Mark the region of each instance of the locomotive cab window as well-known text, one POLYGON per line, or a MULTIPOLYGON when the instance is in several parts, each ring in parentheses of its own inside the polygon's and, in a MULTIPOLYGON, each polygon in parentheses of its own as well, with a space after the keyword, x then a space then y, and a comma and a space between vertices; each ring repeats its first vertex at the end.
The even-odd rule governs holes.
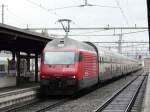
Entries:
POLYGON ((75 52, 45 52, 44 57, 44 64, 74 64, 75 62, 75 52))

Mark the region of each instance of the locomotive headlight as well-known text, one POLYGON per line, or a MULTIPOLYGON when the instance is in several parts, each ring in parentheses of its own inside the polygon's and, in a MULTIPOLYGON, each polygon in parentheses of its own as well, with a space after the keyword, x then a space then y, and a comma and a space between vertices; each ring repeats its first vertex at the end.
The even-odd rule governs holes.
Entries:
POLYGON ((67 77, 70 79, 75 79, 77 77, 74 75, 70 76, 67 77))
POLYGON ((45 78, 45 75, 41 75, 41 78, 45 78))
POLYGON ((75 79, 77 77, 75 75, 71 77, 75 79))

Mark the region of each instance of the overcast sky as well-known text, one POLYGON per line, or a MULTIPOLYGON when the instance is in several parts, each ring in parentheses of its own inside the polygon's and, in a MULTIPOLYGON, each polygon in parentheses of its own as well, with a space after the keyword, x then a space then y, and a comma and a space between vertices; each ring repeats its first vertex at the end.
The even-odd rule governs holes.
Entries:
MULTIPOLYGON (((109 25, 114 27, 123 26, 121 27, 133 26, 136 24, 137 27, 146 26, 147 28, 147 13, 146 0, 88 0, 88 3, 94 5, 98 5, 100 6, 76 7, 77 6, 84 4, 84 0, 0 0, 0 4, 5 4, 5 11, 4 20, 5 24, 10 24, 8 25, 16 26, 22 28, 26 28, 28 24, 29 29, 30 28, 41 27, 61 27, 61 25, 55 21, 64 18, 70 19, 74 22, 71 25, 71 27, 103 27, 109 25), (61 8, 63 9, 54 10, 57 8, 61 8), (69 8, 64 8, 64 9, 61 7, 71 7, 69 8), (109 7, 104 7, 104 6, 108 6, 109 7)), ((123 40, 128 41, 148 41, 148 34, 149 33, 145 32, 143 33, 133 34, 123 36, 123 40)), ((74 38, 82 40, 86 40, 87 39, 93 41, 117 41, 119 37, 103 37, 103 36, 99 38, 97 37, 81 37, 74 37, 74 38)), ((106 31, 100 31, 102 32, 88 33, 91 34, 102 34, 100 35, 107 34, 112 34, 112 32, 106 31)), ((83 31, 75 32, 71 31, 71 34, 85 33, 90 31, 83 31)), ((50 31, 51 34, 58 34, 60 33, 56 32, 50 31)))
POLYGON ((100 7, 96 6, 90 7, 78 7, 66 8, 59 10, 52 10, 48 11, 48 9, 52 9, 71 6, 78 6, 84 4, 84 0, 1 0, 1 5, 3 2, 6 6, 5 13, 5 23, 21 27, 26 27, 27 23, 30 27, 59 27, 59 24, 55 24, 58 19, 65 18, 71 19, 76 24, 72 24, 72 27, 78 27, 76 26, 85 27, 94 27, 107 26, 105 25, 109 24, 112 26, 132 26, 137 23, 137 26, 147 26, 147 17, 146 0, 88 0, 89 5, 90 4, 96 5, 107 6, 118 7, 117 2, 118 1, 124 13, 125 14, 122 14, 119 8, 100 7))

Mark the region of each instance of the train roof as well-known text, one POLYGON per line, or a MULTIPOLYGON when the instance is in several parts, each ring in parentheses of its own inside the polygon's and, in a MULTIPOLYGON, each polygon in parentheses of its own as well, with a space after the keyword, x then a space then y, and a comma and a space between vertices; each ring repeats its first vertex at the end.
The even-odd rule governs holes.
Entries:
POLYGON ((114 60, 118 60, 119 62, 130 63, 128 62, 134 63, 138 63, 138 60, 130 58, 126 56, 121 55, 123 54, 116 53, 114 52, 101 47, 100 46, 95 44, 91 42, 85 42, 90 45, 95 46, 94 48, 97 48, 97 52, 99 53, 99 56, 101 56, 105 58, 113 59, 114 60))
POLYGON ((134 59, 132 59, 126 56, 124 56, 118 53, 115 53, 109 50, 107 50, 99 46, 94 44, 95 43, 89 42, 82 42, 69 38, 57 38, 49 42, 48 43, 45 48, 46 49, 61 49, 59 50, 64 49, 76 49, 85 50, 97 52, 100 56, 105 57, 112 59, 114 59, 120 61, 124 61, 125 63, 134 62, 132 63, 137 63, 138 61, 134 59))
POLYGON ((91 46, 87 44, 70 38, 58 38, 56 39, 55 39, 47 43, 49 44, 46 45, 46 49, 78 49, 91 51, 95 51, 95 49, 91 46))

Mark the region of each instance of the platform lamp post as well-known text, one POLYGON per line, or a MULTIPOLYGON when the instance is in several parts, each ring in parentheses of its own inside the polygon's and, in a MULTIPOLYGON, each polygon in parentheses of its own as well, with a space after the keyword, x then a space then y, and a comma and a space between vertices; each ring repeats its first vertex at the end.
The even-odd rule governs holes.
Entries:
POLYGON ((70 33, 70 24, 71 20, 67 19, 59 19, 58 22, 60 22, 63 28, 63 29, 66 33, 65 38, 69 37, 68 36, 69 31, 70 33))

